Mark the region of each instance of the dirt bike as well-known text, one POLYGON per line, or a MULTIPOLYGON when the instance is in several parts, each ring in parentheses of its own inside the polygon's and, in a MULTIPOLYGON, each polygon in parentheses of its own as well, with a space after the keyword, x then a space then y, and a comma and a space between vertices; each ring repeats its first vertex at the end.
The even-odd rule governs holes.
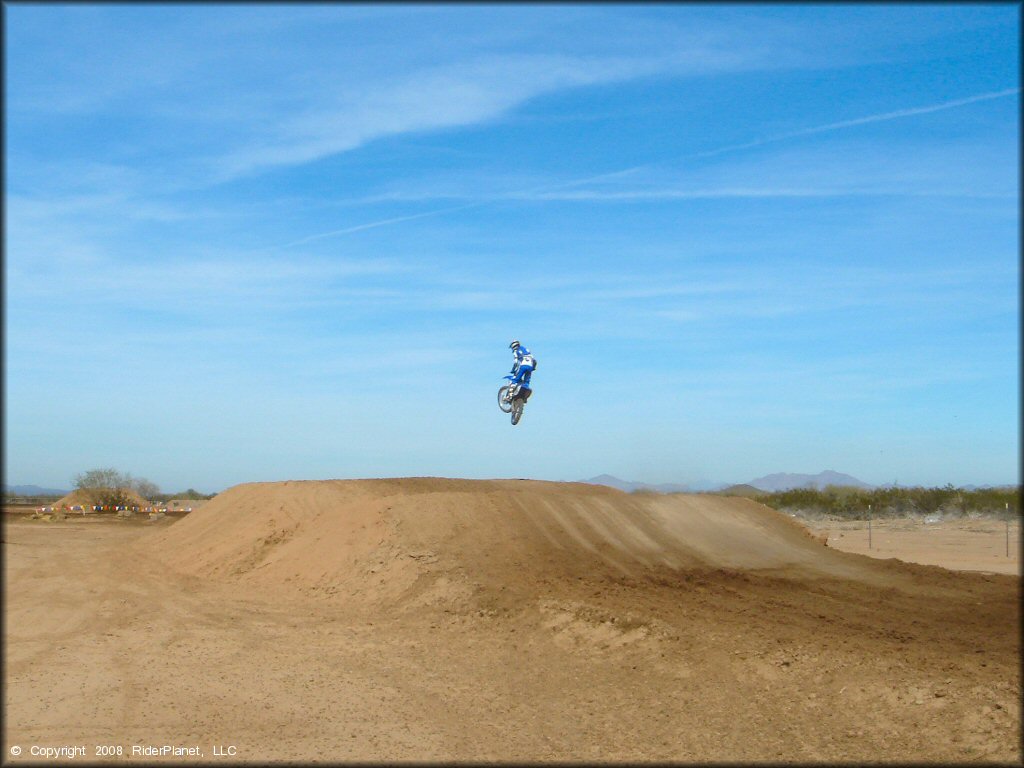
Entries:
POLYGON ((532 390, 520 384, 512 384, 513 376, 508 374, 504 378, 510 382, 498 389, 498 406, 505 413, 511 413, 511 422, 514 426, 520 421, 525 404, 531 394, 532 390))

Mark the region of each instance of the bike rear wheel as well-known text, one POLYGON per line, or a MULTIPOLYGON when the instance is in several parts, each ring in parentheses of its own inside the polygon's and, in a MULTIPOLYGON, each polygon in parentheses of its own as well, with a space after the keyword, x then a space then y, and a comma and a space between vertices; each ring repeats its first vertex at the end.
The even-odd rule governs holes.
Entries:
POLYGON ((512 404, 508 397, 509 385, 504 385, 498 391, 498 404, 500 409, 505 413, 510 413, 512 410, 512 404))
POLYGON ((517 399, 512 403, 511 421, 512 425, 518 424, 522 416, 525 403, 522 399, 517 399))

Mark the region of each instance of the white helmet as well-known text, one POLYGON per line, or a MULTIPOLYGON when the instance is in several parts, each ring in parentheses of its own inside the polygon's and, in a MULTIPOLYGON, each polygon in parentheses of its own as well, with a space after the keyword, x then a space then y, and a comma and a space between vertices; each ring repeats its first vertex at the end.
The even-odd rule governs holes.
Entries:
POLYGON ((518 340, 514 340, 510 343, 509 347, 510 349, 515 350, 519 348, 520 347, 520 343, 518 340))

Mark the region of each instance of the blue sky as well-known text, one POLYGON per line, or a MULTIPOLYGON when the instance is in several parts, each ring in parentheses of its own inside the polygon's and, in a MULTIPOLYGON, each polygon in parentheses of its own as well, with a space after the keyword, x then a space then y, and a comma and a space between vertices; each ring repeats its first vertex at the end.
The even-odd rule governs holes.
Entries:
POLYGON ((5 481, 65 488, 82 470, 109 465, 153 480, 166 490, 217 490, 246 481, 422 475, 576 480, 605 472, 646 482, 740 482, 773 472, 845 471, 873 484, 1019 483, 1019 258, 1020 8, 1016 5, 229 5, 7 5, 5 13, 5 481), (515 429, 494 402, 515 336, 538 356, 535 396, 515 429))

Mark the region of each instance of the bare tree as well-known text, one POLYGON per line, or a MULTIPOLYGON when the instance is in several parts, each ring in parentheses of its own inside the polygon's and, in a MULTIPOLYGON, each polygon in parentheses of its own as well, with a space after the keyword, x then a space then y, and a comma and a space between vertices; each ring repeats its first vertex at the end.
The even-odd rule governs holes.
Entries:
POLYGON ((135 478, 132 483, 132 488, 142 497, 146 499, 152 500, 160 493, 160 489, 158 485, 147 479, 143 478, 135 478))
POLYGON ((73 481, 76 488, 94 490, 103 490, 129 487, 131 477, 113 468, 91 469, 76 476, 73 481))
POLYGON ((152 482, 144 478, 134 478, 128 473, 124 473, 112 468, 102 468, 87 471, 76 476, 74 482, 76 488, 90 490, 99 504, 106 506, 126 506, 133 502, 129 492, 134 491, 144 498, 149 498, 159 492, 159 488, 152 482))

